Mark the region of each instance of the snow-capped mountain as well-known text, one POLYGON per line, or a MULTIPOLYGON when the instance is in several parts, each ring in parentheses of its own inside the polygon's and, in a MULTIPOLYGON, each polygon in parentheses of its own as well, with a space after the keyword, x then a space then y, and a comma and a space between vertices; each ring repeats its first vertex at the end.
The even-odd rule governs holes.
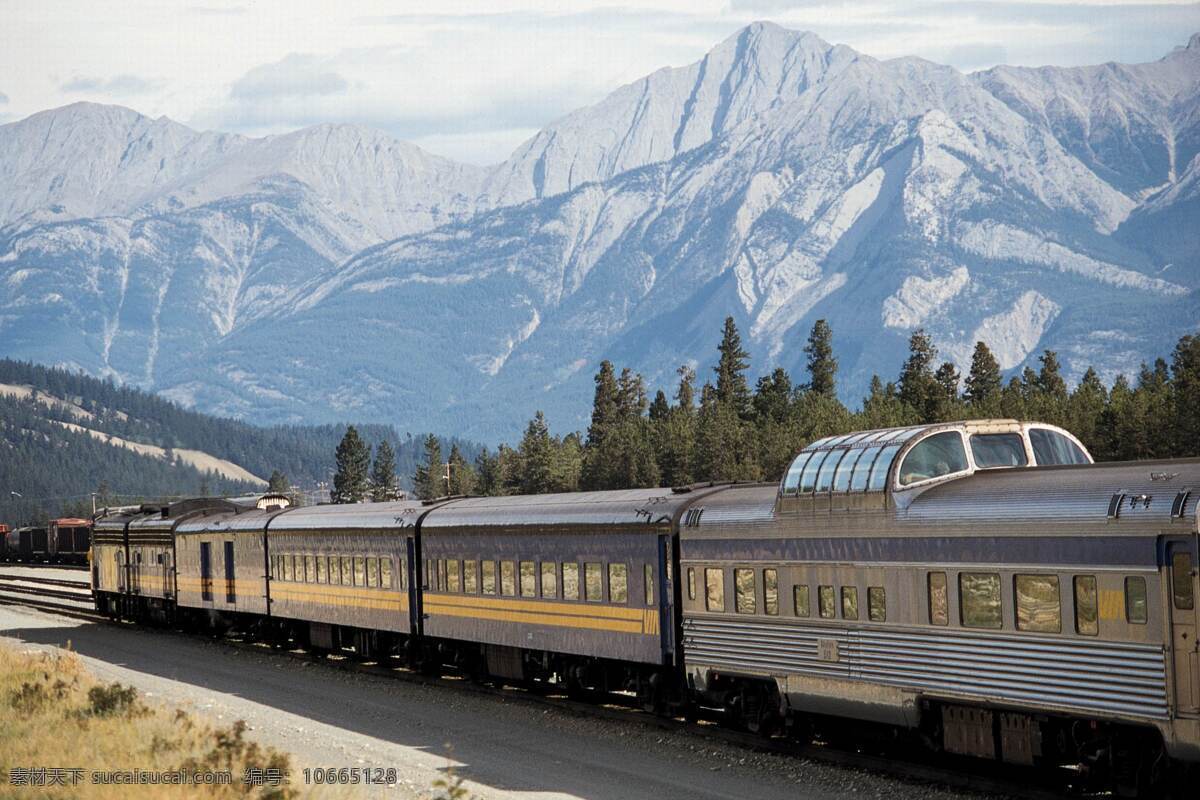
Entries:
POLYGON ((0 128, 0 304, 0 353, 115 375, 207 410, 265 420, 377 419, 483 438, 510 436, 537 407, 562 427, 584 424, 597 361, 607 357, 642 371, 654 385, 667 385, 680 362, 710 363, 724 316, 735 315, 762 372, 775 363, 802 372, 804 338, 816 317, 829 318, 842 365, 841 388, 852 399, 875 372, 894 376, 913 328, 928 328, 943 353, 965 367, 976 339, 987 340, 1006 369, 1017 369, 1052 347, 1076 376, 1091 364, 1109 379, 1169 350, 1200 319, 1200 35, 1156 63, 1076 68, 998 68, 970 75, 914 57, 882 61, 806 34, 760 23, 745 28, 692 66, 661 70, 551 125, 490 170, 456 165, 378 133, 348 126, 322 126, 264 140, 209 133, 107 107, 70 106, 0 128))

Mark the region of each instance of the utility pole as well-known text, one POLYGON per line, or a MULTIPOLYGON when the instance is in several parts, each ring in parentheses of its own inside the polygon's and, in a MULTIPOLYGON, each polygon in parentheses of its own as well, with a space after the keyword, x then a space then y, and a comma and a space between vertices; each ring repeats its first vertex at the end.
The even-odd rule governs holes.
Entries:
POLYGON ((445 485, 444 496, 450 496, 451 466, 450 461, 443 464, 443 478, 445 485))

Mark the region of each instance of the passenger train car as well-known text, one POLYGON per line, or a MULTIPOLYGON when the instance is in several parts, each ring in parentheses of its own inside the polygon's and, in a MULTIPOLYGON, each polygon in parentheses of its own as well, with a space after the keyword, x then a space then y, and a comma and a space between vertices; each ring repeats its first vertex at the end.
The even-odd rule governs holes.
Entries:
POLYGON ((1196 601, 1200 459, 1094 465, 1082 444, 1066 431, 1038 423, 986 420, 854 433, 816 441, 802 451, 778 485, 748 484, 285 509, 206 500, 108 514, 96 523, 92 576, 98 608, 110 614, 216 628, 236 627, 321 650, 352 649, 361 655, 403 654, 425 670, 452 666, 472 676, 563 684, 571 693, 631 692, 653 709, 716 710, 734 726, 798 735, 906 731, 944 751, 1022 764, 1080 764, 1119 787, 1146 787, 1171 767, 1200 763, 1200 615, 1196 601))

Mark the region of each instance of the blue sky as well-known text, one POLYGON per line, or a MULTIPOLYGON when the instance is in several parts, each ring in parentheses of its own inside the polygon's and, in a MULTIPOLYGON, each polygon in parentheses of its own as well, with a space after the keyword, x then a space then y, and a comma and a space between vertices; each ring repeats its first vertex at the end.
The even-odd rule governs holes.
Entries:
POLYGON ((0 123, 78 100, 123 104, 153 116, 165 115, 195 127, 264 135, 319 122, 355 122, 377 127, 445 156, 475 163, 497 162, 544 124, 660 67, 687 64, 742 26, 760 18, 806 30, 880 58, 915 55, 970 71, 1002 63, 1028 65, 1147 61, 1161 57, 1200 29, 1200 2, 1125 0, 1023 0, 895 1, 751 0, 664 2, 396 2, 142 2, 40 3, 0 0, 0 123))

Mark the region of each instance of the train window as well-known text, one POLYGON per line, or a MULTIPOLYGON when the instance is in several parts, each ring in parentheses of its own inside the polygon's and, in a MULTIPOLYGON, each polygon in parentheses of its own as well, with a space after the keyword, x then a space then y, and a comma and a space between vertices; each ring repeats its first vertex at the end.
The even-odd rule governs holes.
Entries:
POLYGON ((623 563, 610 563, 608 567, 609 589, 610 603, 628 603, 628 566, 623 563))
POLYGON ((947 626, 949 621, 948 604, 948 592, 947 577, 945 572, 930 572, 927 577, 929 601, 929 612, 931 625, 947 626))
POLYGON ((824 451, 814 453, 812 458, 808 461, 802 474, 799 489, 799 493, 811 493, 815 487, 817 475, 821 464, 828 455, 828 451, 824 451))
MULTIPOLYGON (((366 557, 365 561, 366 579, 366 586, 372 588, 378 587, 378 559, 375 557, 366 557)), ((453 562, 456 566, 458 562, 453 562)))
POLYGON ((448 581, 448 575, 447 562, 444 558, 437 560, 437 586, 439 591, 447 591, 448 581))
POLYGON ((706 608, 709 611, 723 612, 725 608, 724 597, 724 571, 719 568, 705 568, 706 608))
POLYGON ((850 492, 866 491, 871 468, 882 447, 877 445, 865 448, 855 465, 851 477, 850 492))
POLYGON ((311 583, 316 582, 316 560, 315 555, 304 555, 305 569, 305 581, 311 583))
POLYGON ((389 589, 392 587, 392 563, 390 557, 380 558, 380 585, 382 588, 389 589))
POLYGON ((540 568, 541 576, 541 597, 546 598, 553 599, 557 597, 557 564, 554 562, 541 562, 540 568))
POLYGON ((844 459, 847 454, 845 451, 835 450, 830 452, 829 456, 825 459, 819 471, 815 488, 815 492, 828 492, 832 486, 834 473, 840 461, 844 459))
POLYGON ((774 616, 779 614, 778 587, 778 579, 777 570, 773 568, 763 569, 764 603, 765 614, 774 616))
POLYGON ((956 431, 947 431, 942 433, 935 434, 919 442, 905 457, 899 473, 899 483, 905 486, 967 470, 967 459, 961 435, 956 431))
POLYGON ((735 605, 737 613, 752 614, 756 612, 756 605, 755 570, 743 568, 734 569, 735 589, 735 605))
POLYGON ((971 573, 965 572, 959 574, 960 615, 963 626, 968 627, 999 629, 1003 627, 1003 612, 1001 600, 1001 592, 1000 575, 993 573, 971 573))
POLYGON ((282 568, 281 571, 281 578, 286 581, 292 581, 294 578, 291 559, 290 555, 281 555, 279 557, 282 568))
POLYGON ((520 594, 524 597, 536 597, 537 593, 536 588, 536 570, 534 561, 519 561, 520 585, 520 594))
POLYGON ((482 592, 486 595, 494 595, 497 593, 496 576, 496 565, 495 561, 486 560, 482 562, 481 569, 481 574, 482 592))
POLYGON ((1096 582, 1095 576, 1075 576, 1074 583, 1076 630, 1078 634, 1093 636, 1098 634, 1098 604, 1096 582))
POLYGON ((1085 464, 1090 463, 1089 459, 1077 445, 1068 438, 1053 430, 1042 428, 1030 428, 1029 435, 1035 458, 1039 466, 1054 465, 1085 464))
POLYGON ((1192 556, 1189 552, 1175 551, 1172 555, 1172 591, 1174 607, 1180 610, 1190 610, 1194 608, 1194 597, 1192 583, 1192 556))
POLYGON ((1129 623, 1136 624, 1145 624, 1147 620, 1147 595, 1145 578, 1140 577, 1127 577, 1124 582, 1125 591, 1126 618, 1129 623))
POLYGON ((851 587, 843 586, 841 590, 842 602, 842 610, 843 618, 849 620, 859 620, 858 596, 857 587, 851 587))
POLYGON ((833 586, 823 586, 818 586, 818 597, 819 613, 822 618, 834 618, 836 615, 836 606, 835 591, 833 586))
POLYGON ((1014 580, 1014 589, 1016 609, 1016 627, 1021 630, 1056 633, 1062 632, 1059 577, 1050 575, 1015 575, 1014 580))
POLYGON ((399 560, 399 588, 402 590, 408 590, 408 563, 406 558, 402 556, 399 560))
POLYGON ((970 436, 970 445, 977 468, 1018 467, 1027 465, 1027 458, 1022 436, 1018 433, 1001 433, 999 434, 974 434, 970 436))
POLYGON ((850 486, 850 481, 854 466, 864 450, 860 449, 855 449, 848 451, 838 465, 834 480, 833 489, 834 492, 847 492, 850 486))
POLYGON ((647 606, 653 606, 655 602, 654 591, 654 584, 653 565, 649 564, 644 564, 643 574, 644 592, 644 598, 647 606))
POLYGON ((316 583, 327 583, 327 560, 324 555, 316 557, 316 583))
POLYGON ((515 595, 516 591, 515 561, 500 561, 501 594, 510 596, 515 595))
POLYGON ((463 561, 463 578, 464 592, 470 594, 476 594, 479 592, 478 569, 478 562, 473 559, 463 561))
POLYGON ((813 454, 803 452, 794 459, 785 477, 783 485, 783 490, 785 494, 795 494, 799 485, 800 477, 804 467, 813 454))
POLYGON ((447 562, 447 590, 451 592, 460 592, 462 587, 461 584, 461 566, 458 559, 452 559, 447 562))
POLYGON ((347 586, 353 585, 352 574, 352 559, 348 555, 340 558, 341 566, 341 584, 347 586))
POLYGON ((807 585, 797 585, 793 587, 793 605, 795 617, 807 617, 811 616, 810 598, 810 587, 807 585))
POLYGON ((695 568, 689 567, 687 571, 688 585, 688 599, 694 601, 696 598, 696 573, 695 568))
POLYGON ((580 600, 579 564, 574 562, 568 562, 562 564, 563 582, 563 598, 569 600, 580 600))
MULTIPOLYGON (((354 570, 353 575, 353 584, 360 587, 365 586, 365 559, 359 555, 352 558, 354 570)), ((444 562, 439 562, 439 576, 444 589, 444 562)))
POLYGON ((879 622, 886 622, 886 595, 884 587, 874 587, 868 587, 868 613, 870 621, 879 622))
POLYGON ((879 491, 885 488, 889 470, 896 454, 902 445, 894 444, 885 447, 880 453, 873 466, 868 485, 868 491, 879 491))
POLYGON ((602 565, 597 562, 587 562, 584 564, 585 578, 584 590, 585 600, 593 602, 603 602, 603 576, 602 565))

